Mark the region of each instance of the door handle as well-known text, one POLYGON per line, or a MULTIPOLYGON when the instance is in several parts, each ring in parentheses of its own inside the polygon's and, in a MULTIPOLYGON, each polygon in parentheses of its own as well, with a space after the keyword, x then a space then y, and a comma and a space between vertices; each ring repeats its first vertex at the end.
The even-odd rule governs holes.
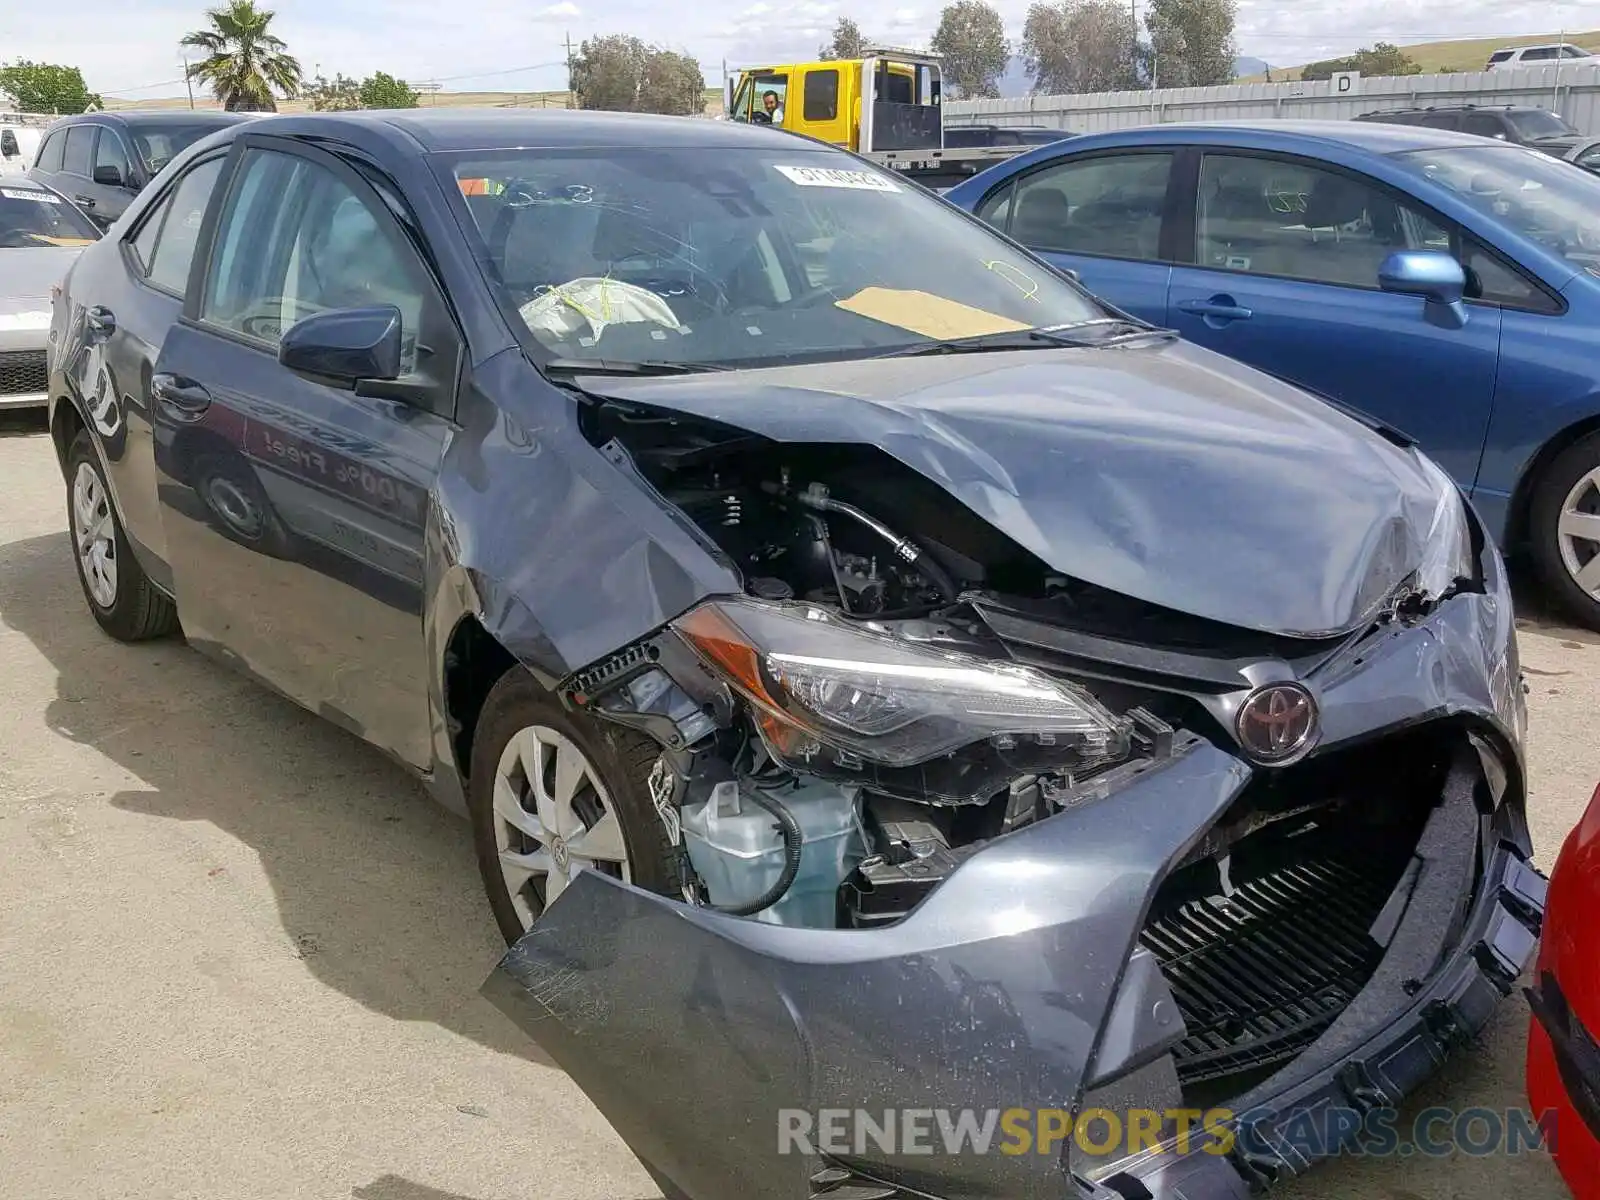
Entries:
POLYGON ((88 308, 85 313, 85 321, 89 329, 97 335, 108 336, 116 331, 116 322, 115 317, 111 310, 103 306, 96 305, 88 308))
POLYGON ((165 373, 158 373, 151 377, 151 391, 159 402, 176 416, 197 420, 211 405, 211 396, 203 386, 193 381, 165 373))
POLYGON ((1207 300, 1191 300, 1179 302, 1177 306, 1182 312, 1217 321, 1248 320, 1254 315, 1251 309, 1235 304, 1231 297, 1223 296, 1215 296, 1207 300))
POLYGON ((96 202, 93 197, 82 195, 75 195, 73 200, 81 207, 87 209, 91 209, 95 207, 96 202))

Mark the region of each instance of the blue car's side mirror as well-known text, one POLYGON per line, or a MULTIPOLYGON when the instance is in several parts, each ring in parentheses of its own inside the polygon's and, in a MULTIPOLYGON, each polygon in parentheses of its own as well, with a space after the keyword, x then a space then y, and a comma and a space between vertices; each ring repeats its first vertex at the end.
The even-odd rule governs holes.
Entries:
POLYGON ((1451 254, 1433 251, 1400 251, 1388 256, 1379 268, 1379 285, 1384 292, 1422 297, 1426 301, 1429 319, 1447 327, 1460 328, 1466 324, 1467 315, 1463 301, 1467 282, 1464 268, 1451 254))

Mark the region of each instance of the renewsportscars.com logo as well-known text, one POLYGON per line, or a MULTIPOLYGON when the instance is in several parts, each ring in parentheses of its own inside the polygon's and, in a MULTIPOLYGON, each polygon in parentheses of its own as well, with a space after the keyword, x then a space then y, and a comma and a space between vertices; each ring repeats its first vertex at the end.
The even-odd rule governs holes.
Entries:
MULTIPOLYGON (((1059 1108, 839 1110, 778 1110, 778 1149, 781 1154, 850 1156, 883 1155, 1060 1155, 1070 1143, 1087 1156, 1117 1158, 1157 1149, 1183 1156, 1197 1151, 1215 1155, 1231 1155, 1241 1140, 1239 1115, 1228 1109, 1088 1109, 1077 1115, 1059 1108)), ((1265 1144, 1280 1151, 1292 1151, 1311 1159, 1334 1156, 1386 1156, 1511 1155, 1552 1150, 1556 1131, 1555 1113, 1535 1114, 1519 1109, 1429 1107, 1405 1124, 1397 1110, 1324 1107, 1277 1117, 1265 1144)), ((1245 1137, 1263 1139, 1258 1126, 1245 1137)))

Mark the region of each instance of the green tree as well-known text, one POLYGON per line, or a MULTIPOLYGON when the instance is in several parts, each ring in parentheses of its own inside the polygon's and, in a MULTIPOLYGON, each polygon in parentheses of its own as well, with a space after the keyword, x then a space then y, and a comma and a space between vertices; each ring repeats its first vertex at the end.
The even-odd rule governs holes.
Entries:
POLYGON ((376 72, 361 83, 359 90, 360 107, 371 109, 399 109, 414 108, 418 106, 419 94, 405 82, 383 72, 376 72))
POLYGON ((1361 49, 1349 56, 1316 62, 1306 66, 1301 73, 1302 79, 1310 81, 1326 80, 1336 73, 1356 70, 1365 76, 1380 77, 1418 75, 1422 70, 1421 66, 1404 53, 1398 46, 1380 41, 1372 47, 1361 49))
POLYGON ((287 53, 286 43, 269 31, 275 12, 257 7, 252 0, 232 0, 227 7, 207 10, 208 28, 188 33, 179 44, 203 51, 206 57, 188 68, 189 76, 210 85, 217 100, 229 111, 277 111, 276 96, 295 97, 301 84, 301 68, 297 59, 287 53))
POLYGON ((1150 36, 1151 64, 1154 85, 1164 87, 1202 87, 1228 83, 1234 78, 1236 5, 1235 0, 1147 0, 1145 23, 1150 36))
POLYGON ((101 97, 88 91, 79 68, 20 60, 0 68, 0 92, 10 96, 20 112, 64 115, 80 113, 102 107, 101 97))
POLYGON ((1021 45, 1022 58, 1036 93, 1063 94, 1127 90, 1137 86, 1140 78, 1137 30, 1130 7, 1121 0, 1058 0, 1054 3, 1038 2, 1028 8, 1021 45))
POLYGON ((652 46, 638 38, 626 35, 608 35, 584 41, 571 64, 572 87, 579 108, 629 112, 649 112, 673 115, 695 115, 705 112, 705 81, 697 61, 690 56, 652 46))
POLYGON ((349 111, 363 108, 360 81, 341 74, 330 80, 320 74, 302 85, 300 93, 314 111, 349 111))
POLYGON ((830 39, 819 48, 818 57, 823 60, 856 59, 864 57, 868 42, 856 22, 850 18, 841 16, 837 21, 830 39))
POLYGON ((957 0, 943 9, 929 48, 943 56, 944 85, 953 87, 961 97, 998 97, 1000 80, 1009 61, 1010 50, 999 11, 983 0, 957 0))

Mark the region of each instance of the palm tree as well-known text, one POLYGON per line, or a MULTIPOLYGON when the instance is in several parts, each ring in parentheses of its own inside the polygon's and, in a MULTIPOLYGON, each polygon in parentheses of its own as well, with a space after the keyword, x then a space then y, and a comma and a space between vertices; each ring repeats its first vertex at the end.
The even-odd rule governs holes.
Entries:
POLYGON ((227 7, 207 10, 210 28, 189 33, 181 41, 182 46, 199 48, 207 57, 187 68, 189 77, 210 83, 214 94, 227 111, 277 112, 275 92, 290 98, 297 93, 302 79, 299 61, 285 52, 286 44, 268 31, 274 12, 256 7, 254 0, 232 0, 227 7))

